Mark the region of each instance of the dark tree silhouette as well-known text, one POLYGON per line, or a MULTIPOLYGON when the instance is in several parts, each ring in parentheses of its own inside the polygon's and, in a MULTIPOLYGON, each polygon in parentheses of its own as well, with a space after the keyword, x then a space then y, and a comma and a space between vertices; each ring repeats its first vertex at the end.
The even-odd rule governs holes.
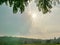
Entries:
POLYGON ((50 0, 39 0, 37 5, 39 10, 42 10, 43 13, 46 13, 52 8, 50 0))
POLYGON ((26 6, 28 2, 27 1, 29 0, 0 0, 0 4, 1 6, 4 2, 7 6, 9 4, 10 7, 14 6, 13 7, 13 13, 17 13, 19 8, 22 14, 23 10, 24 12, 25 6, 26 6))
POLYGON ((51 43, 51 40, 46 40, 46 43, 51 43))
MULTIPOLYGON (((4 2, 6 5, 10 5, 8 6, 13 7, 13 13, 17 13, 19 9, 21 13, 24 11, 26 5, 28 5, 28 1, 31 1, 29 0, 0 0, 0 4, 1 6, 4 2)), ((51 5, 53 0, 35 0, 38 2, 36 3, 40 12, 40 9, 44 14, 48 12, 49 12, 52 7, 52 5, 51 5)), ((57 1, 59 4, 59 0, 54 0, 57 1)), ((54 4, 56 3, 55 1, 54 4)))

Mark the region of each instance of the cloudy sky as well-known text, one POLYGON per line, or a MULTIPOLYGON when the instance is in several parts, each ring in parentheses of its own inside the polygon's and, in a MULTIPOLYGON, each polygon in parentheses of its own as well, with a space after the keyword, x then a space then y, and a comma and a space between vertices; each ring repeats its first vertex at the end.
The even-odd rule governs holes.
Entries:
POLYGON ((21 14, 19 11, 17 14, 13 14, 12 8, 8 6, 7 6, 4 4, 0 6, 0 36, 15 36, 22 37, 20 36, 24 37, 33 38, 45 39, 57 37, 60 37, 60 5, 57 4, 57 5, 52 8, 50 13, 44 14, 41 13, 43 12, 39 12, 34 2, 33 1, 30 3, 29 4, 26 8, 24 12, 21 14))

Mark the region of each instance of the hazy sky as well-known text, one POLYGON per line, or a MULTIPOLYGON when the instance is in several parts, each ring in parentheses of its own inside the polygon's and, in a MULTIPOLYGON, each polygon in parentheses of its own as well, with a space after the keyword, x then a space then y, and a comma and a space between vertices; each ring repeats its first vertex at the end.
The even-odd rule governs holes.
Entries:
POLYGON ((19 11, 17 14, 13 14, 12 8, 8 6, 7 7, 4 3, 1 7, 0 5, 0 35, 3 36, 1 35, 14 36, 22 36, 27 37, 30 38, 28 37, 33 38, 45 38, 43 39, 49 38, 60 37, 60 5, 58 5, 54 7, 51 9, 51 13, 49 13, 45 14, 45 15, 38 11, 37 7, 36 6, 34 2, 33 4, 33 1, 30 3, 29 4, 26 8, 23 14, 22 15, 19 11))

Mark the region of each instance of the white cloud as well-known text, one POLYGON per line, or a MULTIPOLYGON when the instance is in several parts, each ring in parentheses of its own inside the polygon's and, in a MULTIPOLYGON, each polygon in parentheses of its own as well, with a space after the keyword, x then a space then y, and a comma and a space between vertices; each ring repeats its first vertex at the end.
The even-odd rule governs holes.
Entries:
POLYGON ((30 6, 26 7, 29 8, 27 10, 29 11, 25 11, 29 14, 28 15, 30 14, 31 15, 33 15, 28 12, 31 11, 32 14, 33 12, 37 13, 38 16, 37 17, 33 22, 33 19, 30 27, 28 35, 29 33, 29 37, 32 36, 30 37, 39 38, 48 38, 59 37, 60 35, 60 30, 59 32, 60 28, 60 11, 59 13, 60 9, 59 7, 60 7, 59 5, 58 5, 52 8, 51 11, 53 12, 49 13, 45 14, 45 15, 38 11, 38 10, 35 4, 33 3, 31 3, 30 6))

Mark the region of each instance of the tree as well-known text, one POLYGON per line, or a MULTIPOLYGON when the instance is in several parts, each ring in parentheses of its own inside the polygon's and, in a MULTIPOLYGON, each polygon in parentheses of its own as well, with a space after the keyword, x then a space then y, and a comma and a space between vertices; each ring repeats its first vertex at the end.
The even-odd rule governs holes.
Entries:
POLYGON ((25 4, 26 6, 28 2, 27 1, 29 0, 0 0, 0 4, 1 6, 4 2, 7 6, 9 4, 10 7, 14 6, 13 7, 13 13, 17 13, 19 8, 22 14, 23 10, 24 12, 25 6, 25 4))
POLYGON ((49 9, 53 8, 52 7, 50 3, 50 0, 39 0, 38 3, 38 8, 40 11, 41 9, 43 13, 47 13, 49 10, 49 9))
POLYGON ((46 40, 46 44, 47 42, 48 44, 51 43, 51 40, 46 40))
MULTIPOLYGON (((10 7, 13 7, 13 13, 17 13, 19 9, 21 13, 25 10, 25 6, 27 6, 28 2, 29 1, 31 0, 0 0, 0 4, 1 6, 4 2, 7 6, 9 4, 10 7)), ((52 7, 52 1, 54 0, 35 0, 39 3, 36 3, 38 7, 39 11, 42 11, 45 15, 45 13, 49 12, 52 7)), ((59 0, 55 0, 58 2, 59 4, 59 0)), ((55 5, 55 2, 54 3, 55 5)))

